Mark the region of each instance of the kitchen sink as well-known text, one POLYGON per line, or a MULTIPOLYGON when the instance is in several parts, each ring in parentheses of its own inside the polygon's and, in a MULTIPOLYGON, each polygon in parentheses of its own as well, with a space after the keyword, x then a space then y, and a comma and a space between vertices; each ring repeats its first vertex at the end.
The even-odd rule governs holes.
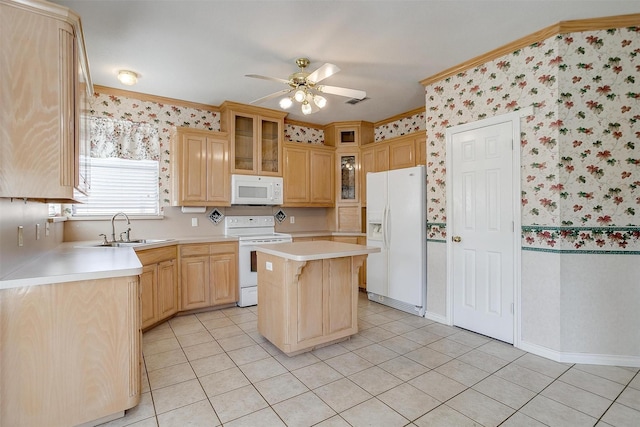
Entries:
POLYGON ((124 241, 119 241, 100 244, 94 245, 96 247, 132 247, 160 243, 171 241, 174 239, 136 239, 138 240, 124 241))

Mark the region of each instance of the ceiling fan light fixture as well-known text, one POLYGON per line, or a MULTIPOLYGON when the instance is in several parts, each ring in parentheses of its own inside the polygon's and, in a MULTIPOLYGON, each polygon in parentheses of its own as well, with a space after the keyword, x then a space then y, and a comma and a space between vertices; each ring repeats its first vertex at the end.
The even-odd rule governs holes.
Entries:
POLYGON ((305 90, 299 89, 295 92, 294 97, 294 99, 298 102, 302 102, 305 100, 306 96, 305 90))
POLYGON ((324 108, 326 106, 327 102, 326 98, 320 95, 314 95, 313 99, 315 104, 320 108, 324 108))
POLYGON ((310 104, 306 101, 304 101, 301 107, 302 113, 306 115, 308 115, 312 113, 312 108, 310 104))
POLYGON ((117 77, 120 82, 125 85, 131 86, 137 83, 138 75, 138 74, 132 71, 126 70, 120 70, 117 77))
POLYGON ((291 107, 293 103, 293 102, 290 97, 285 97, 280 100, 279 104, 282 109, 287 109, 291 107))

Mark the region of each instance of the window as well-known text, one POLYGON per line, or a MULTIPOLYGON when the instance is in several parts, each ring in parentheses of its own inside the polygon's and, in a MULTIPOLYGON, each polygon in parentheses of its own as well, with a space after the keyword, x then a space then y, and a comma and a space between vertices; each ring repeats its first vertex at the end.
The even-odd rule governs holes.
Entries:
POLYGON ((147 215, 156 216, 160 215, 159 198, 159 142, 158 129, 149 124, 101 117, 90 117, 90 126, 91 157, 89 166, 90 188, 89 195, 85 203, 72 205, 72 216, 111 216, 118 212, 124 212, 128 215, 147 215))
POLYGON ((152 160, 134 160, 115 158, 91 158, 91 189, 86 203, 73 205, 72 216, 110 216, 122 211, 129 215, 159 215, 159 189, 158 184, 159 174, 158 161, 152 160))

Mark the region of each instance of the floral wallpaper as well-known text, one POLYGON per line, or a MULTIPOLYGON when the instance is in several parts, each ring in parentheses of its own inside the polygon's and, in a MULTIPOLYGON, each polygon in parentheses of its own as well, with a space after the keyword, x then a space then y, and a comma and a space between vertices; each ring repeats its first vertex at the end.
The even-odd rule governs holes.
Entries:
POLYGON ((535 114, 521 120, 522 225, 523 249, 626 252, 640 250, 640 66, 640 27, 626 28, 566 34, 551 38, 425 87, 426 100, 429 239, 440 240, 446 238, 445 193, 445 133, 447 127, 514 111, 530 105, 535 106, 535 114))
POLYGON ((302 126, 289 124, 285 123, 285 133, 284 137, 286 141, 305 143, 314 144, 324 144, 324 132, 322 129, 305 127, 302 126))
POLYGON ((422 131, 426 130, 425 113, 421 112, 421 113, 416 114, 379 126, 374 129, 374 142, 382 141, 387 139, 405 135, 411 133, 422 131))
POLYGON ((161 207, 170 205, 170 154, 169 150, 170 142, 170 135, 173 127, 178 126, 190 127, 214 131, 220 131, 220 114, 216 112, 166 104, 150 101, 143 101, 132 98, 96 93, 91 102, 91 116, 98 118, 109 118, 148 124, 157 128, 160 153, 160 178, 159 182, 161 198, 160 203, 161 207))

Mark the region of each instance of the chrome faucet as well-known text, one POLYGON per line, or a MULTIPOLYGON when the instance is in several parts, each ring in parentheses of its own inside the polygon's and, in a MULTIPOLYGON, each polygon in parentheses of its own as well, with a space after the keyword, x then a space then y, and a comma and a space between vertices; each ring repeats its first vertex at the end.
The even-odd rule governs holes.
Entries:
MULTIPOLYGON (((115 224, 114 222, 116 217, 120 215, 123 215, 127 220, 127 225, 130 225, 130 221, 127 215, 123 212, 119 212, 114 215, 113 216, 111 220, 112 232, 112 241, 115 242, 116 240, 115 224)), ((130 228, 128 228, 127 232, 126 230, 127 242, 129 239, 129 234, 130 228)), ((121 238, 123 233, 120 234, 121 238)))

